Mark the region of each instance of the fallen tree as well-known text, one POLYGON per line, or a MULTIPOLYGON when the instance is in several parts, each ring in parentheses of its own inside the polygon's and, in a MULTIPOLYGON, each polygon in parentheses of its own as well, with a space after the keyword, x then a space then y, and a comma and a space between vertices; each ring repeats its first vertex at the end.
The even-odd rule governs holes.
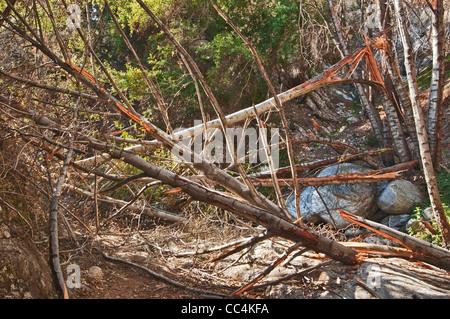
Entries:
MULTIPOLYGON (((359 60, 363 58, 368 48, 364 45, 345 57, 322 73, 303 83, 277 95, 277 97, 281 103, 285 103, 293 99, 301 96, 325 86, 345 82, 347 81, 338 76, 338 72, 347 65, 351 65, 358 64, 359 60)), ((225 116, 224 121, 230 126, 256 116, 256 114, 262 114, 271 110, 277 106, 273 97, 262 102, 247 108, 225 116)), ((190 138, 203 133, 205 126, 209 129, 218 128, 222 127, 220 119, 216 119, 192 127, 174 132, 172 138, 178 140, 185 138, 190 138)), ((130 147, 125 148, 126 151, 137 154, 145 152, 149 149, 147 145, 135 145, 130 147)), ((86 166, 94 164, 95 159, 92 157, 77 161, 77 164, 86 166)), ((71 65, 71 72, 77 71, 75 67, 71 65)), ((110 155, 106 153, 101 155, 104 158, 110 155)), ((60 63, 66 64, 62 60, 60 63)))
MULTIPOLYGON (((428 263, 446 270, 450 272, 450 251, 419 239, 381 224, 363 218, 349 213, 342 210, 339 210, 340 215, 347 220, 358 225, 373 231, 378 234, 405 247, 407 251, 394 248, 378 249, 372 250, 372 253, 386 253, 386 255, 404 257, 414 260, 419 260, 428 263)), ((347 247, 352 247, 356 250, 358 250, 357 245, 348 244, 347 247)), ((362 251, 365 252, 371 252, 370 248, 362 251)))
MULTIPOLYGON (((387 168, 360 173, 344 174, 332 176, 320 177, 312 177, 298 178, 298 182, 302 187, 311 186, 317 186, 334 185, 345 184, 372 183, 389 181, 401 178, 400 173, 412 169, 418 165, 418 160, 399 164, 387 168)), ((273 182, 269 179, 257 178, 252 176, 250 180, 258 187, 270 187, 273 182)), ((290 178, 281 178, 278 180, 286 186, 292 185, 294 179, 290 178)), ((285 173, 287 169, 283 168, 279 173, 285 173)), ((305 167, 300 165, 299 170, 303 169, 305 167)))
MULTIPOLYGON (((123 150, 115 150, 110 153, 113 158, 120 159, 141 170, 150 177, 160 180, 164 184, 180 188, 196 200, 202 201, 231 212, 245 219, 253 222, 266 228, 268 231, 273 232, 279 236, 298 242, 302 242, 303 245, 317 251, 325 253, 331 257, 346 263, 353 264, 357 263, 356 254, 352 249, 343 246, 328 238, 318 235, 308 228, 304 228, 276 215, 269 211, 260 208, 224 193, 211 189, 156 166, 146 161, 140 157, 129 153, 123 150)), ((100 151, 107 151, 111 146, 91 140, 91 146, 100 151)))
MULTIPOLYGON (((282 237, 293 241, 294 245, 264 273, 235 294, 240 294, 258 281, 300 246, 323 253, 336 260, 353 265, 359 263, 367 253, 377 253, 423 261, 449 270, 448 252, 379 227, 367 221, 345 215, 354 222, 374 230, 404 245, 406 249, 370 247, 352 244, 343 244, 319 234, 292 217, 283 206, 283 197, 277 192, 277 202, 257 191, 256 187, 281 186, 298 187, 387 181, 399 178, 401 172, 418 166, 418 160, 385 168, 376 158, 393 150, 384 149, 361 153, 356 148, 342 142, 316 137, 303 138, 287 143, 324 143, 344 151, 342 156, 304 165, 294 165, 290 155, 290 167, 249 175, 238 166, 238 173, 226 169, 202 156, 201 152, 178 143, 180 139, 203 134, 205 129, 222 129, 280 107, 281 104, 325 86, 340 83, 350 83, 348 77, 363 58, 368 59, 370 73, 376 73, 376 63, 368 43, 346 56, 327 70, 307 81, 258 104, 232 114, 225 115, 187 52, 175 39, 170 39, 181 53, 187 67, 194 70, 204 89, 214 108, 218 119, 206 122, 204 115, 202 124, 177 132, 171 132, 165 102, 156 96, 169 132, 163 131, 134 109, 125 92, 119 88, 109 68, 101 61, 81 27, 77 31, 92 61, 92 68, 96 64, 102 72, 102 79, 107 78, 110 83, 101 83, 95 72, 89 73, 83 63, 69 55, 61 34, 55 26, 55 36, 62 52, 55 50, 34 29, 21 14, 12 7, 14 19, 5 16, 2 20, 14 34, 42 53, 42 57, 51 64, 57 66, 56 71, 72 78, 78 90, 62 88, 30 80, 6 70, 0 70, 1 77, 14 83, 18 82, 31 89, 44 90, 58 97, 63 94, 67 96, 69 101, 88 101, 129 122, 153 140, 141 141, 137 138, 118 137, 116 132, 105 130, 91 131, 89 126, 80 128, 66 117, 55 111, 29 103, 34 99, 1 92, 0 101, 7 119, 21 124, 7 128, 10 136, 17 134, 27 145, 46 152, 42 167, 54 160, 56 166, 64 160, 64 170, 70 166, 74 168, 71 182, 64 185, 65 189, 74 194, 94 199, 97 231, 99 227, 97 201, 122 207, 111 218, 115 217, 128 210, 177 223, 186 221, 185 216, 175 215, 149 205, 151 200, 137 203, 149 185, 168 185, 174 189, 162 192, 162 196, 182 191, 189 198, 230 212, 239 219, 244 219, 266 229, 268 235, 282 237), (363 160, 375 169, 367 173, 332 176, 326 178, 298 177, 296 173, 306 173, 329 164, 357 160, 363 160), (194 162, 168 160, 174 165, 166 169, 161 159, 158 164, 152 163, 150 151, 161 148, 192 158, 194 162), (115 191, 122 188, 129 190, 128 200, 120 200, 112 197, 115 191), (67 149, 81 156, 94 155, 89 157, 70 161, 68 156, 64 154, 67 149), (350 70, 342 78, 339 74, 345 66, 350 70), (82 88, 90 90, 95 94, 82 93, 82 88), (291 174, 290 178, 280 178, 281 174, 291 174), (182 174, 176 170, 181 167, 185 169, 182 174), (98 177, 103 183, 100 190, 98 177), (29 119, 34 120, 34 127, 29 119)), ((52 243, 57 236, 56 215, 61 184, 65 175, 61 174, 51 204, 52 243)), ((383 86, 380 76, 375 77, 376 81, 359 80, 367 85, 383 86)), ((158 95, 157 88, 146 74, 145 79, 154 94, 158 95)), ((52 171, 47 167, 48 183, 52 186, 52 171)), ((58 246, 52 246, 52 258, 58 255, 58 246)), ((126 40, 123 32, 119 30, 129 49, 133 49, 131 43, 126 40)), ((167 35, 172 37, 161 21, 157 20, 167 35)), ((56 110, 64 107, 53 103, 56 110)), ((65 109, 74 110, 74 107, 64 105, 65 109)), ((144 67, 139 63, 141 72, 145 72, 144 67)), ((265 140, 266 148, 271 145, 265 140)), ((115 13, 107 7, 110 14, 115 13)), ((121 27, 114 19, 116 26, 121 27)))

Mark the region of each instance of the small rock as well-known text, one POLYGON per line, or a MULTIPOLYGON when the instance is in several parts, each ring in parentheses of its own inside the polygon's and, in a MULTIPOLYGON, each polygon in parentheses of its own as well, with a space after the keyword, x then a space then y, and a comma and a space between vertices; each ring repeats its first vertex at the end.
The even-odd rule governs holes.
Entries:
POLYGON ((407 223, 406 225, 406 229, 411 231, 416 232, 422 229, 422 227, 420 221, 412 219, 410 219, 407 223))
POLYGON ((103 277, 103 272, 101 268, 97 266, 93 266, 88 269, 88 276, 94 279, 101 279, 99 278, 103 277))
POLYGON ((379 208, 388 214, 393 215, 400 215, 409 213, 413 210, 414 206, 422 202, 423 198, 417 187, 409 181, 405 180, 395 180, 387 185, 387 186, 381 194, 377 201, 379 208))
POLYGON ((10 231, 8 226, 4 224, 0 224, 0 238, 4 238, 7 239, 11 238, 11 236, 10 231))
POLYGON ((403 214, 401 215, 389 215, 381 220, 380 223, 394 229, 399 230, 407 223, 410 218, 410 214, 403 214))
POLYGON ((431 207, 429 207, 425 208, 422 212, 423 216, 429 221, 434 220, 434 215, 433 211, 431 207))
POLYGON ((356 237, 364 233, 364 231, 362 229, 358 228, 352 228, 354 227, 347 229, 344 233, 346 237, 351 238, 356 237))

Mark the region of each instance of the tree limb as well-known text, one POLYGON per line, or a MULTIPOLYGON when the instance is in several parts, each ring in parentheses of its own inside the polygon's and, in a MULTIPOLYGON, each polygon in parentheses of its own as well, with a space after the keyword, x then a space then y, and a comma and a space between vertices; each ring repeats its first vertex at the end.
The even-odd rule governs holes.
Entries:
POLYGON ((407 248, 414 259, 429 263, 446 270, 450 272, 450 251, 419 239, 386 226, 346 212, 342 210, 339 210, 340 215, 345 219, 351 222, 371 230, 382 236, 399 244, 407 248))

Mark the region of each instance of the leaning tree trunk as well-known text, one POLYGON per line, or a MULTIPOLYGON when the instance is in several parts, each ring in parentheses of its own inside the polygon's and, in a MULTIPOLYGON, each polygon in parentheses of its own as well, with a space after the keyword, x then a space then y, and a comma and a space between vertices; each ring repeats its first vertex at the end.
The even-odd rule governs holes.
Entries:
MULTIPOLYGON (((410 100, 406 89, 400 76, 400 73, 397 62, 393 57, 392 46, 392 30, 388 30, 385 34, 386 43, 382 48, 384 56, 382 67, 387 74, 383 76, 390 78, 396 95, 387 97, 396 105, 403 118, 405 123, 406 129, 411 139, 411 143, 408 147, 410 151, 411 159, 415 159, 419 158, 419 150, 410 100)), ((379 8, 377 17, 379 25, 378 26, 380 33, 392 26, 389 7, 385 1, 386 0, 377 0, 376 2, 379 8)))
MULTIPOLYGON (((324 253, 333 258, 348 264, 354 264, 358 262, 356 252, 330 239, 315 233, 311 230, 300 225, 291 222, 277 216, 271 211, 253 205, 247 202, 206 187, 183 177, 172 172, 156 166, 142 158, 122 150, 115 150, 110 153, 113 158, 120 159, 136 168, 140 169, 148 176, 159 180, 163 183, 176 188, 180 188, 194 199, 222 208, 266 228, 267 230, 285 238, 300 242, 307 247, 316 251, 324 253)), ((110 145, 103 144, 91 139, 90 146, 101 151, 110 151, 110 145)))
POLYGON ((418 85, 414 58, 411 41, 408 31, 403 4, 403 0, 394 0, 398 28, 400 37, 404 47, 405 63, 409 88, 412 109, 413 111, 419 147, 422 166, 433 211, 439 226, 445 245, 450 245, 450 225, 445 215, 440 197, 430 151, 424 115, 420 106, 418 85))
POLYGON ((445 37, 444 13, 443 0, 432 0, 432 25, 431 29, 432 51, 433 58, 430 90, 428 107, 427 126, 431 154, 435 170, 439 170, 441 162, 441 136, 442 124, 443 102, 444 79, 445 69, 444 55, 445 37))

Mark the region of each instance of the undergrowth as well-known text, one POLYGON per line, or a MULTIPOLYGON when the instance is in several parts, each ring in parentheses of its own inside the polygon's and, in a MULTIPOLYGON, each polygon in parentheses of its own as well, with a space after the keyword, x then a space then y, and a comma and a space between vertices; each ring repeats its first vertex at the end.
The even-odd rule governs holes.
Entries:
MULTIPOLYGON (((428 198, 423 204, 416 206, 411 218, 407 232, 415 237, 426 241, 436 245, 442 245, 443 243, 441 234, 438 226, 436 220, 424 211, 431 205, 428 198)), ((446 168, 436 175, 439 191, 446 217, 450 220, 450 173, 446 168)))

